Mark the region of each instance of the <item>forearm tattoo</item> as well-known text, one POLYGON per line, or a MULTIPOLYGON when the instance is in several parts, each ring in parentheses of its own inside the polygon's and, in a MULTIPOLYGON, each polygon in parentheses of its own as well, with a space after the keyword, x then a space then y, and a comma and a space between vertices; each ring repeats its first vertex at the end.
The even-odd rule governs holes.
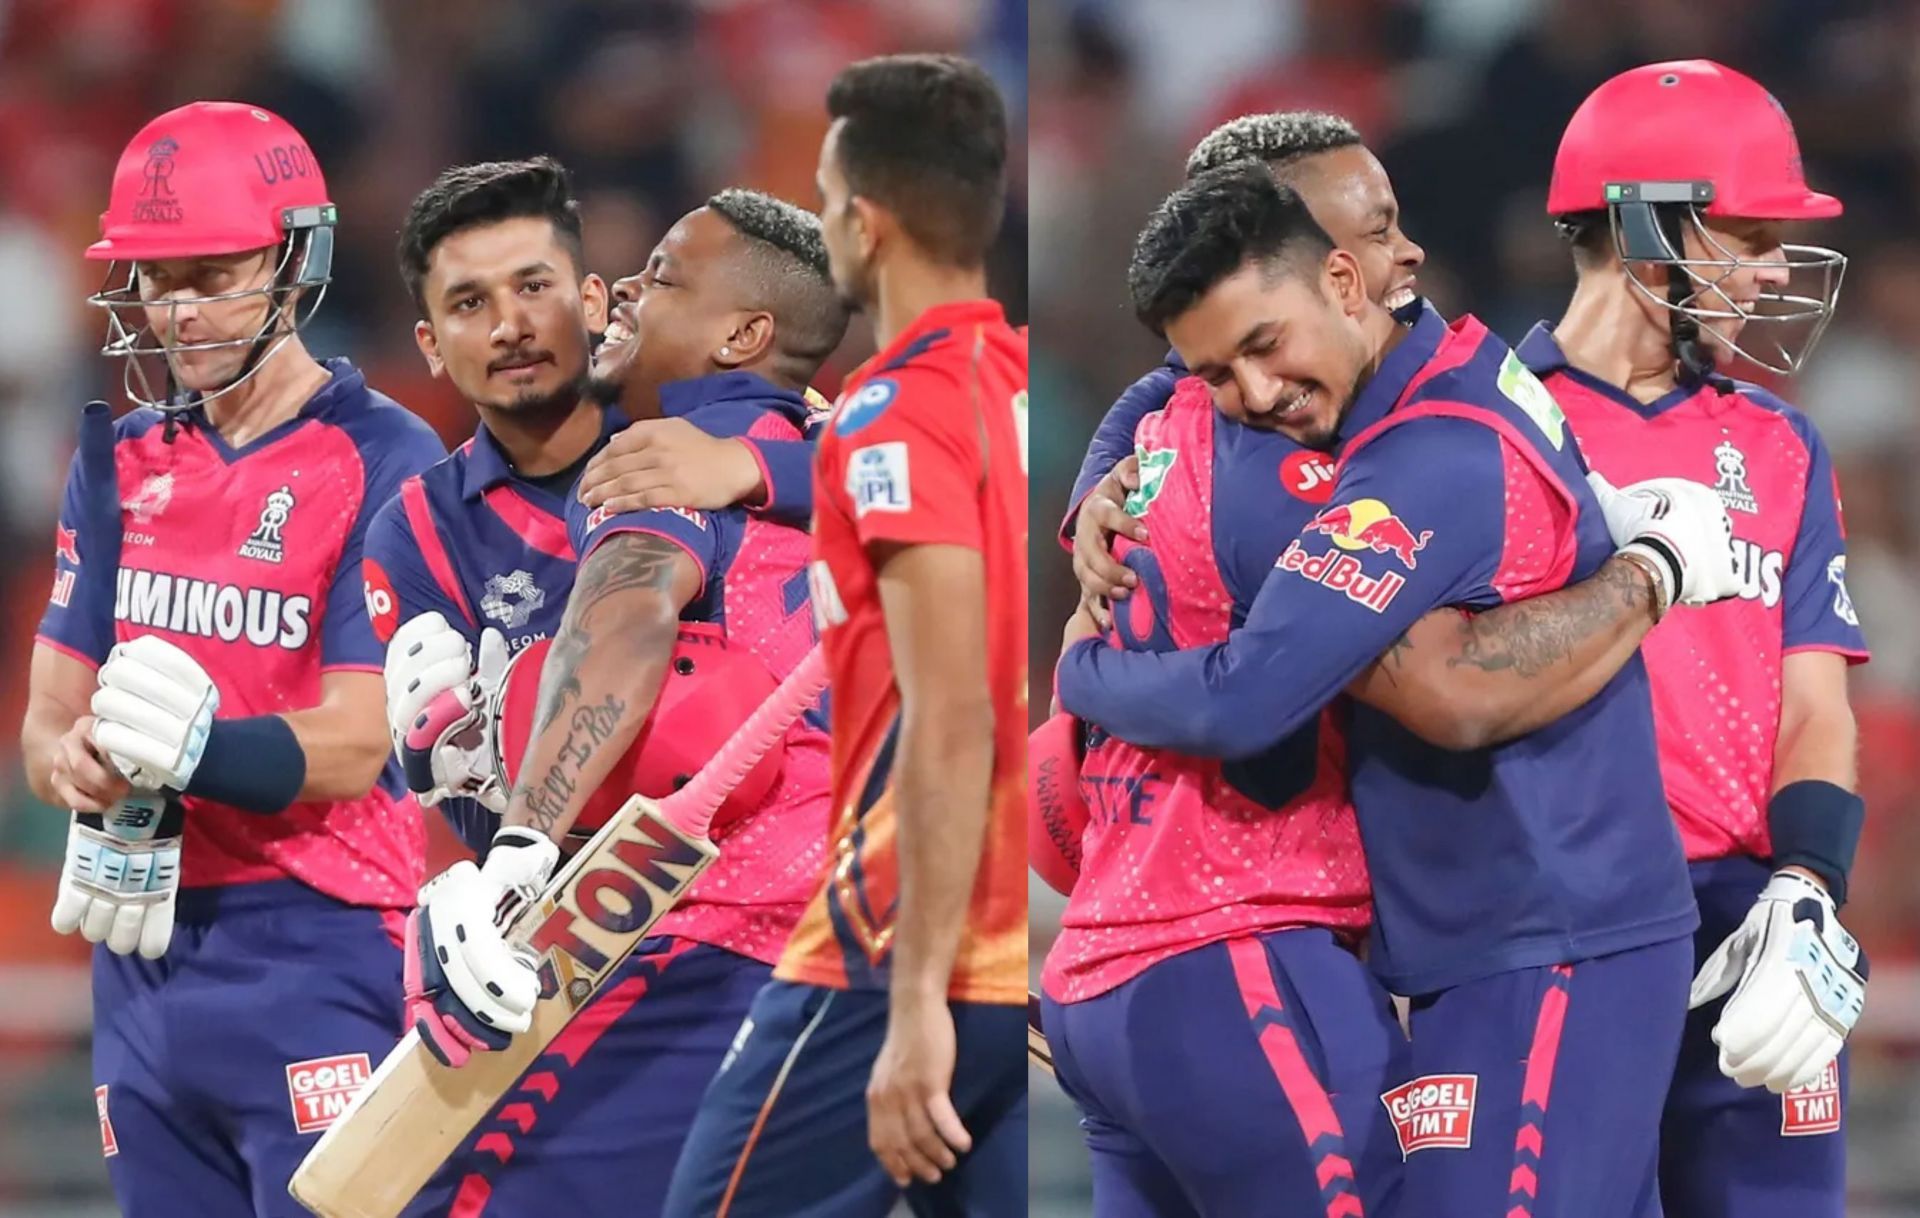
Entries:
POLYGON ((538 775, 524 774, 513 795, 514 803, 526 808, 531 826, 548 833, 565 817, 569 804, 579 791, 580 775, 592 757, 613 734, 629 704, 613 692, 596 702, 583 702, 581 674, 591 652, 596 665, 614 665, 623 670, 645 657, 626 654, 639 641, 625 617, 622 595, 641 589, 671 596, 678 545, 652 534, 626 533, 614 535, 596 549, 579 570, 563 621, 543 665, 535 718, 534 738, 537 743, 564 718, 564 732, 550 762, 538 775))
POLYGON ((1532 678, 1571 658, 1576 648, 1593 635, 1616 626, 1624 617, 1652 613, 1653 600, 1646 576, 1627 561, 1608 561, 1592 578, 1556 593, 1503 606, 1481 614, 1463 615, 1459 621, 1460 647, 1448 660, 1449 668, 1468 666, 1487 671, 1510 671, 1522 678, 1532 678))

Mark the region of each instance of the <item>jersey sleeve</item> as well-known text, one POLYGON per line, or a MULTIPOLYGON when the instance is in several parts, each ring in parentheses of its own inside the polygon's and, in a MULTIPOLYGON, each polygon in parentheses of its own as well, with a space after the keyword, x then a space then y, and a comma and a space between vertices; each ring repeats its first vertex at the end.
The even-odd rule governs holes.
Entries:
POLYGON ((1785 651, 1816 650, 1840 653, 1856 664, 1869 658, 1867 644, 1846 585, 1846 551, 1837 477, 1825 444, 1809 422, 1800 428, 1809 446, 1810 459, 1799 531, 1784 574, 1782 630, 1785 651))
POLYGON ((437 612, 457 630, 469 624, 467 612, 436 581, 407 514, 401 494, 396 494, 377 510, 367 530, 361 562, 366 611, 376 638, 384 648, 400 624, 425 613, 437 612))
POLYGON ((766 501, 754 511, 770 519, 800 529, 809 528, 813 512, 813 477, 814 445, 807 440, 762 439, 744 435, 741 439, 754 455, 766 487, 766 501))
MULTIPOLYGON (((36 640, 96 668, 104 662, 115 641, 114 606, 108 600, 117 584, 117 571, 98 574, 83 565, 89 562, 105 563, 108 556, 89 554, 86 522, 88 497, 94 493, 77 453, 68 472, 54 538, 54 571, 48 604, 37 630, 36 640)), ((110 488, 117 500, 118 487, 110 488)))
POLYGON ((1398 425, 1355 453, 1342 470, 1330 502, 1289 544, 1263 583, 1244 624, 1215 646, 1162 653, 1123 652, 1091 640, 1074 645, 1061 659, 1057 686, 1062 708, 1136 745, 1202 756, 1247 757, 1269 747, 1303 726, 1425 613, 1442 605, 1492 603, 1506 529, 1503 442, 1494 431, 1466 420, 1434 417, 1398 425), (1436 467, 1449 471, 1443 480, 1430 476, 1436 467))
POLYGON ((718 516, 701 510, 672 507, 613 513, 603 507, 590 510, 570 496, 567 511, 569 538, 583 565, 595 547, 616 533, 643 533, 661 537, 677 545, 688 554, 698 570, 701 590, 705 589, 721 564, 724 545, 718 516))
POLYGON ((978 417, 970 402, 947 377, 933 370, 902 368, 888 377, 871 379, 860 388, 859 410, 848 410, 835 420, 832 441, 841 456, 832 466, 845 480, 835 491, 843 494, 860 543, 951 544, 981 549, 983 538, 978 504, 984 475, 978 417))
POLYGON ((1061 543, 1070 550, 1078 511, 1085 498, 1106 474, 1134 451, 1136 430, 1142 418, 1166 406, 1182 373, 1169 354, 1169 362, 1145 374, 1120 394, 1095 431, 1074 484, 1069 507, 1060 530, 1061 543))
POLYGON ((321 637, 322 671, 340 669, 378 672, 383 668, 385 645, 369 615, 367 571, 363 570, 367 536, 376 515, 397 496, 404 481, 446 457, 445 449, 430 428, 415 416, 396 411, 402 418, 400 425, 388 429, 361 449, 365 465, 365 495, 354 519, 329 589, 321 637))

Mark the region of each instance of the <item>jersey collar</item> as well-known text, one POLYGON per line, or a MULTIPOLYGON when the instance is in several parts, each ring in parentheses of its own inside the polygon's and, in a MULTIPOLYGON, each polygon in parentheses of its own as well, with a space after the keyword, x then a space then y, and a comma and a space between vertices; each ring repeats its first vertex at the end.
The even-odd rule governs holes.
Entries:
POLYGON ((1555 338, 1548 322, 1539 321, 1515 350, 1521 360, 1542 382, 1555 374, 1561 374, 1577 384, 1646 418, 1656 417, 1692 399, 1703 391, 1719 392, 1726 383, 1723 377, 1711 376, 1697 385, 1681 383, 1651 402, 1643 402, 1619 387, 1573 365, 1555 338))
POLYGON ((242 446, 235 447, 228 443, 207 417, 204 404, 197 401, 184 412, 194 429, 223 460, 228 464, 283 437, 307 420, 322 417, 356 401, 366 393, 365 375, 346 358, 334 357, 320 361, 331 377, 302 406, 296 415, 242 446))
POLYGON ((1006 325, 1004 307, 996 300, 982 298, 946 302, 925 310, 884 348, 848 375, 848 382, 898 368, 956 329, 980 325, 1006 325))
POLYGON ((663 417, 686 417, 705 407, 732 404, 754 407, 776 413, 787 419, 803 432, 810 407, 802 393, 781 388, 753 372, 728 372, 672 382, 660 386, 659 395, 663 417))
MULTIPOLYGON (((514 468, 483 421, 467 446, 461 487, 463 498, 470 501, 480 499, 488 490, 510 483, 527 483, 514 468)), ((594 449, 604 444, 609 437, 627 425, 627 421, 617 408, 603 406, 600 434, 594 449)))
POLYGON ((1403 395, 1417 373, 1433 359, 1448 334, 1448 324, 1439 312, 1423 299, 1396 314, 1396 319, 1408 320, 1408 331, 1382 361, 1373 375, 1362 387, 1340 428, 1342 442, 1359 434, 1386 416, 1403 395))

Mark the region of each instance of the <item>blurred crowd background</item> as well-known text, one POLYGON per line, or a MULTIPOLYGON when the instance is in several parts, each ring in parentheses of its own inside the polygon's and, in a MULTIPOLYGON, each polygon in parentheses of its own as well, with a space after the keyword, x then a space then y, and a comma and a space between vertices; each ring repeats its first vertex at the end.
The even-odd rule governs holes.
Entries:
MULTIPOLYGON (((1123 278, 1132 241, 1150 208, 1177 183, 1188 148, 1222 119, 1254 111, 1313 107, 1351 117, 1394 179, 1406 232, 1426 248, 1423 289, 1448 316, 1470 310, 1515 342, 1538 319, 1556 319, 1573 283, 1569 258, 1543 212, 1548 173, 1563 124, 1590 89, 1618 70, 1658 59, 1708 56, 1750 73, 1773 91, 1797 124, 1811 183, 1844 199, 1846 216, 1796 239, 1838 247, 1851 258, 1837 316, 1804 376, 1782 390, 1814 417, 1835 455, 1845 498, 1851 590, 1875 654, 1853 677, 1868 823, 1846 921, 1865 943, 1875 966, 1864 1021, 1855 1036, 1849 1131, 1855 1218, 1920 1213, 1920 958, 1920 626, 1920 342, 1920 5, 1838 0, 1304 0, 1034 0, 1032 16, 1032 249, 1034 429, 1032 670, 1044 685, 1075 597, 1068 560, 1052 541, 1089 434, 1117 392, 1160 359, 1165 347, 1132 319, 1123 278)), ((1034 1214, 1085 1213, 1086 1160, 1064 1099, 1035 1075, 1034 1214)), ((1060 899, 1033 882, 1035 970, 1056 926, 1060 899)))
MULTIPOLYGON (((119 370, 99 357, 103 320, 83 299, 100 285, 100 266, 84 262, 119 151, 149 117, 195 98, 242 99, 281 113, 310 140, 342 215, 334 284, 306 337, 316 355, 351 355, 376 386, 428 418, 451 445, 473 432, 472 411, 428 376, 411 338, 415 315, 396 271, 393 249, 406 204, 441 169, 456 162, 554 153, 572 169, 584 205, 588 267, 610 280, 637 270, 669 224, 722 187, 743 184, 812 207, 826 86, 841 66, 871 55, 908 50, 965 52, 986 64, 1005 92, 1015 133, 1025 132, 1026 6, 1023 0, 0 0, 0 318, 0 625, 10 677, 0 688, 0 960, 0 1217, 65 1218, 110 1214, 88 1064, 87 945, 54 935, 46 924, 65 836, 65 818, 34 801, 19 770, 16 733, 26 701, 26 661, 51 578, 53 524, 81 403, 119 394, 119 370)), ((995 293, 1025 321, 1025 141, 1014 139, 1012 204, 993 268, 995 293)), ((816 387, 832 397, 844 372, 873 349, 860 322, 816 387)), ((455 848, 444 834, 435 843, 442 858, 455 848)))

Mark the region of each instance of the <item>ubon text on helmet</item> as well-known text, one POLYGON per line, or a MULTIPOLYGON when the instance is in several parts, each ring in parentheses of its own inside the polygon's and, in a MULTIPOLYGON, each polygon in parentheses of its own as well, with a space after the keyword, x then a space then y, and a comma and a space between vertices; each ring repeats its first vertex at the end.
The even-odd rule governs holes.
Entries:
POLYGON ((1759 82, 1710 60, 1653 63, 1619 74, 1598 87, 1574 113, 1558 146, 1546 208, 1564 227, 1586 216, 1605 213, 1621 263, 1660 264, 1669 268, 1668 290, 1664 298, 1629 274, 1634 289, 1671 313, 1676 355, 1694 376, 1711 371, 1714 357, 1702 342, 1702 321, 1737 320, 1744 324, 1736 337, 1710 336, 1763 369, 1789 376, 1800 369, 1833 315, 1847 259, 1824 246, 1782 245, 1779 258, 1740 258, 1713 235, 1705 218, 1775 221, 1819 220, 1842 214, 1839 199, 1808 189, 1794 128, 1782 107, 1759 82), (1788 281, 1776 289, 1765 285, 1755 301, 1737 302, 1722 289, 1728 278, 1742 268, 1787 271, 1788 281), (1689 223, 1710 256, 1687 257, 1683 237, 1689 223))
POLYGON ((127 396, 141 404, 175 412, 192 404, 174 393, 173 365, 168 362, 157 390, 140 358, 228 348, 248 349, 238 373, 221 386, 201 391, 196 401, 218 396, 246 381, 316 310, 331 278, 336 217, 319 165, 303 137, 282 118, 258 107, 235 102, 195 102, 158 116, 133 137, 117 163, 107 210, 101 215, 101 239, 86 250, 88 260, 109 262, 104 288, 88 299, 109 317, 105 355, 126 359, 127 396), (277 249, 272 275, 263 286, 201 297, 142 300, 137 266, 138 262, 231 256, 267 248, 277 249), (149 322, 149 310, 257 297, 269 303, 257 332, 243 337, 187 343, 160 342, 149 322))

